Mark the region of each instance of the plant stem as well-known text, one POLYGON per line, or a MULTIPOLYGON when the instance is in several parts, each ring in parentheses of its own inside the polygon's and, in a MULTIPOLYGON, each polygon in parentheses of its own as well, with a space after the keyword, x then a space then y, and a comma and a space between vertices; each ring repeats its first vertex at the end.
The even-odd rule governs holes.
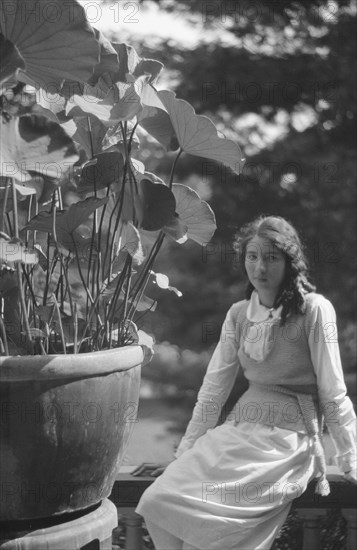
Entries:
POLYGON ((9 351, 7 342, 7 338, 5 326, 2 318, 0 314, 0 326, 1 338, 4 348, 5 355, 9 356, 9 351))
POLYGON ((92 129, 90 117, 91 116, 87 115, 88 128, 90 140, 91 158, 92 160, 94 156, 94 147, 93 142, 92 129))
POLYGON ((26 280, 27 286, 31 295, 32 301, 35 308, 37 305, 36 298, 34 293, 29 275, 25 269, 23 269, 23 274, 26 280))
MULTIPOLYGON (((70 304, 71 313, 72 319, 74 315, 73 312, 73 302, 69 283, 67 270, 64 264, 62 255, 60 251, 57 239, 56 226, 56 205, 53 201, 53 208, 52 212, 53 216, 52 230, 52 234, 57 250, 60 261, 61 267, 61 276, 60 281, 64 275, 66 282, 68 292, 68 296, 70 304)), ((62 290, 62 301, 64 301, 63 292, 62 290)))
POLYGON ((54 301, 55 307, 57 314, 58 318, 60 335, 64 354, 67 354, 66 348, 66 344, 65 339, 63 328, 61 314, 60 309, 55 295, 54 293, 52 294, 54 301))
MULTIPOLYGON (((129 181, 131 185, 133 180, 134 181, 136 193, 138 191, 138 187, 136 179, 133 173, 130 161, 130 157, 131 145, 136 126, 135 125, 129 139, 129 143, 128 145, 126 136, 127 130, 127 124, 125 121, 124 126, 120 122, 122 137, 123 135, 124 153, 124 165, 121 190, 120 188, 118 199, 116 201, 110 216, 107 239, 105 256, 103 263, 103 269, 104 269, 107 256, 107 252, 109 249, 109 264, 108 277, 110 280, 111 274, 111 265, 113 257, 115 238, 116 233, 118 229, 121 218, 122 211, 124 203, 124 197, 127 173, 129 176, 129 181), (110 244, 109 243, 109 238, 115 212, 118 207, 118 210, 110 244)), ((135 210, 133 207, 133 222, 135 225, 135 210)), ((131 187, 132 198, 133 196, 133 192, 131 187)), ((133 203, 134 205, 134 198, 133 203)))
POLYGON ((1 211, 0 224, 0 232, 4 232, 5 228, 5 219, 7 203, 10 189, 10 183, 8 178, 6 178, 6 182, 4 200, 1 211))
POLYGON ((128 149, 130 155, 131 152, 131 147, 133 139, 136 129, 138 125, 138 123, 137 121, 134 125, 129 138, 128 149))
MULTIPOLYGON (((97 286, 99 283, 101 274, 102 280, 105 278, 105 272, 104 274, 105 265, 102 257, 101 250, 102 233, 105 214, 109 200, 110 186, 107 186, 106 197, 108 198, 108 202, 103 205, 102 210, 101 216, 98 229, 97 246, 98 250, 97 251, 98 255, 97 274, 97 286)), ((105 255, 104 258, 105 260, 105 255)))
MULTIPOLYGON (((105 269, 108 253, 109 251, 109 259, 108 274, 106 275, 110 280, 111 274, 111 263, 113 247, 114 247, 115 232, 113 232, 112 240, 110 243, 110 235, 112 231, 112 227, 113 219, 118 206, 117 219, 120 219, 124 201, 124 191, 127 168, 125 163, 124 168, 122 186, 120 190, 118 198, 116 200, 109 218, 108 229, 106 240, 105 253, 103 263, 103 270, 105 269)), ((106 276, 104 274, 103 278, 106 276)))
MULTIPOLYGON (((139 298, 136 303, 138 304, 144 292, 151 269, 163 243, 165 236, 165 234, 161 231, 154 244, 150 252, 149 257, 143 270, 142 276, 140 279, 140 283, 137 284, 138 289, 142 287, 139 298)), ((180 148, 176 156, 171 169, 169 183, 169 188, 172 189, 174 174, 177 163, 181 154, 184 151, 180 148)), ((138 294, 138 290, 136 290, 133 297, 132 304, 134 304, 138 294)), ((134 306, 132 305, 130 312, 133 315, 132 311, 134 306)))
POLYGON ((131 300, 131 306, 128 317, 132 319, 133 315, 146 287, 148 279, 156 257, 160 249, 164 239, 165 235, 163 232, 160 232, 151 250, 147 260, 144 268, 139 279, 135 285, 135 291, 131 300), (140 290, 140 294, 138 300, 137 297, 140 290))
MULTIPOLYGON (((127 258, 127 278, 125 292, 124 301, 123 305, 124 309, 122 317, 123 321, 124 321, 123 326, 123 333, 125 330, 125 320, 127 316, 127 310, 130 291, 132 272, 132 259, 130 255, 128 253, 127 258)), ((118 331, 118 343, 121 336, 118 331)), ((115 305, 114 307, 114 312, 115 310, 115 305)))
MULTIPOLYGON (((27 315, 27 311, 23 287, 22 282, 22 269, 21 262, 16 262, 16 270, 19 293, 20 302, 22 317, 24 324, 25 333, 26 337, 26 347, 32 355, 34 351, 31 335, 30 327, 27 315)), ((13 209, 13 223, 14 237, 19 239, 19 226, 18 221, 17 200, 15 182, 13 178, 11 180, 12 187, 13 209)))
POLYGON ((110 304, 108 309, 107 316, 109 323, 109 331, 111 332, 114 321, 114 317, 116 305, 119 298, 120 294, 126 275, 128 267, 128 257, 125 263, 123 269, 118 277, 114 293, 110 304))
MULTIPOLYGON (((75 252, 78 271, 80 277, 85 290, 93 308, 95 306, 95 302, 91 294, 90 290, 87 286, 80 265, 80 259, 79 257, 77 245, 74 238, 73 239, 73 235, 71 235, 73 245, 74 245, 75 252)), ((98 312, 96 312, 97 314, 97 318, 101 327, 103 324, 100 317, 100 316, 98 312)))
POLYGON ((22 318, 23 318, 27 344, 26 346, 31 354, 33 354, 33 344, 31 336, 31 332, 27 314, 26 304, 25 300, 24 291, 22 283, 22 271, 21 264, 18 262, 16 265, 17 280, 19 289, 19 294, 22 314, 22 318))
POLYGON ((78 336, 78 322, 77 309, 77 305, 78 304, 74 303, 74 354, 77 354, 78 352, 77 346, 78 336))
POLYGON ((13 178, 11 178, 12 191, 13 205, 13 227, 14 237, 18 239, 19 237, 18 213, 17 206, 17 200, 15 182, 13 178))
MULTIPOLYGON (((92 273, 92 281, 91 290, 93 296, 99 291, 99 281, 96 276, 97 269, 96 268, 96 258, 93 259, 94 253, 93 255, 94 244, 96 240, 96 236, 98 233, 98 225, 97 210, 93 214, 92 234, 90 244, 90 248, 88 268, 87 279, 87 287, 90 288, 90 277, 92 273), (94 287, 97 283, 97 288, 94 287)), ((91 160, 94 158, 94 148, 92 131, 91 120, 89 114, 87 117, 88 129, 90 138, 91 160)), ((94 197, 97 197, 97 191, 96 180, 94 176, 94 197)), ((86 306, 86 315, 89 311, 89 306, 88 297, 87 295, 86 306)))
POLYGON ((105 288, 104 286, 97 295, 92 308, 86 321, 86 323, 84 327, 83 334, 80 341, 78 347, 78 351, 81 348, 84 338, 93 316, 96 311, 97 306, 102 293, 105 288))
MULTIPOLYGON (((124 196, 126 180, 126 173, 129 172, 129 180, 130 178, 130 156, 128 152, 127 145, 126 136, 127 124, 125 121, 124 126, 121 122, 121 129, 123 137, 124 149, 124 155, 125 159, 124 172, 122 183, 122 188, 121 188, 118 200, 115 204, 118 204, 118 211, 114 226, 112 233, 112 239, 110 243, 109 252, 109 279, 111 275, 111 266, 113 259, 115 236, 120 222, 121 216, 122 211, 124 203, 124 196)), ((110 221, 110 228, 108 229, 109 233, 111 229, 112 217, 116 209, 114 209, 111 216, 110 221)))
POLYGON ((172 189, 174 174, 175 168, 181 154, 182 154, 183 150, 180 148, 177 155, 176 156, 171 169, 169 181, 169 188, 172 189))
MULTIPOLYGON (((43 296, 43 305, 46 305, 47 301, 48 292, 49 288, 50 276, 50 235, 49 233, 47 236, 47 240, 46 261, 46 278, 44 291, 43 296)), ((51 263, 53 263, 53 259, 52 261, 51 263)))
MULTIPOLYGON (((134 303, 137 297, 139 288, 142 287, 139 298, 136 303, 138 304, 140 300, 146 286, 150 271, 159 252, 165 238, 165 234, 161 231, 154 244, 151 250, 145 266, 139 280, 134 287, 135 289, 134 295, 132 301, 132 305, 130 310, 130 314, 132 317, 135 311, 134 303)), ((170 189, 172 189, 174 174, 177 163, 179 158, 183 151, 180 147, 172 166, 170 174, 169 185, 170 189)))
POLYGON ((157 239, 152 247, 141 272, 136 282, 133 286, 132 290, 133 294, 132 299, 132 308, 139 290, 142 286, 149 272, 151 264, 151 257, 152 257, 157 245, 158 239, 157 239))

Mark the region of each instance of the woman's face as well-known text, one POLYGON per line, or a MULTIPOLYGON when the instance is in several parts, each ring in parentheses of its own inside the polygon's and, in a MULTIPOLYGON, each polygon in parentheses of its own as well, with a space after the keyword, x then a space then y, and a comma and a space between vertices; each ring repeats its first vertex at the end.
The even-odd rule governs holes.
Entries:
POLYGON ((245 268, 249 279, 251 283, 258 292, 268 293, 276 297, 284 278, 286 266, 286 259, 284 254, 274 245, 268 239, 255 236, 247 243, 245 258, 245 268))

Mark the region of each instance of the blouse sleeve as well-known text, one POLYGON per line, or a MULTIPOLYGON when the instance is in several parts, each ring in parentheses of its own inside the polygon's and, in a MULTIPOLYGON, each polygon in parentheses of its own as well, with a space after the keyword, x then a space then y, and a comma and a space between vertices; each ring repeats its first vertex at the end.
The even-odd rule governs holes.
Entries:
POLYGON ((312 309, 312 329, 309 335, 309 344, 312 361, 317 378, 318 392, 327 427, 336 451, 337 462, 342 471, 346 472, 356 467, 356 417, 351 400, 347 397, 338 343, 336 317, 335 311, 331 303, 321 296, 316 295, 317 300, 312 309))
POLYGON ((233 386, 239 368, 238 349, 239 345, 238 338, 238 333, 234 316, 234 306, 232 306, 227 314, 221 330, 220 339, 215 349, 210 361, 201 387, 197 397, 197 401, 193 411, 193 414, 185 433, 175 453, 176 458, 193 446, 194 442, 201 436, 206 433, 208 429, 215 427, 218 421, 222 409, 233 386))

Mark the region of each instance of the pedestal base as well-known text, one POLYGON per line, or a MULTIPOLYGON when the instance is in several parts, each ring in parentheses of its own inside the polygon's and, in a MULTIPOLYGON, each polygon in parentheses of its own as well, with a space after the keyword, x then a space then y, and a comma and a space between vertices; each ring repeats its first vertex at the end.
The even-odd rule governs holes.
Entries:
POLYGON ((7 550, 111 550, 112 546, 112 531, 117 525, 117 510, 115 505, 106 498, 97 508, 89 512, 84 511, 82 515, 73 519, 67 519, 63 518, 63 522, 58 524, 44 527, 39 527, 40 519, 32 523, 37 526, 32 530, 20 528, 21 522, 17 522, 17 529, 15 533, 13 527, 6 532, 3 525, 0 537, 0 550, 7 550))

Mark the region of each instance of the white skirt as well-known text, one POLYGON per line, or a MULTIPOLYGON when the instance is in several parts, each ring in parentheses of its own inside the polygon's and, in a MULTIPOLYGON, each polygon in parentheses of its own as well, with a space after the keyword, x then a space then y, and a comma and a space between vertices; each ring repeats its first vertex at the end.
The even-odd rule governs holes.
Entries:
POLYGON ((162 475, 146 490, 135 510, 144 517, 187 543, 204 550, 265 550, 269 549, 287 517, 292 501, 303 493, 310 480, 316 476, 315 460, 310 451, 311 443, 309 436, 284 429, 256 423, 243 422, 236 425, 227 423, 210 430, 196 441, 193 447, 185 452, 170 464, 162 475))

